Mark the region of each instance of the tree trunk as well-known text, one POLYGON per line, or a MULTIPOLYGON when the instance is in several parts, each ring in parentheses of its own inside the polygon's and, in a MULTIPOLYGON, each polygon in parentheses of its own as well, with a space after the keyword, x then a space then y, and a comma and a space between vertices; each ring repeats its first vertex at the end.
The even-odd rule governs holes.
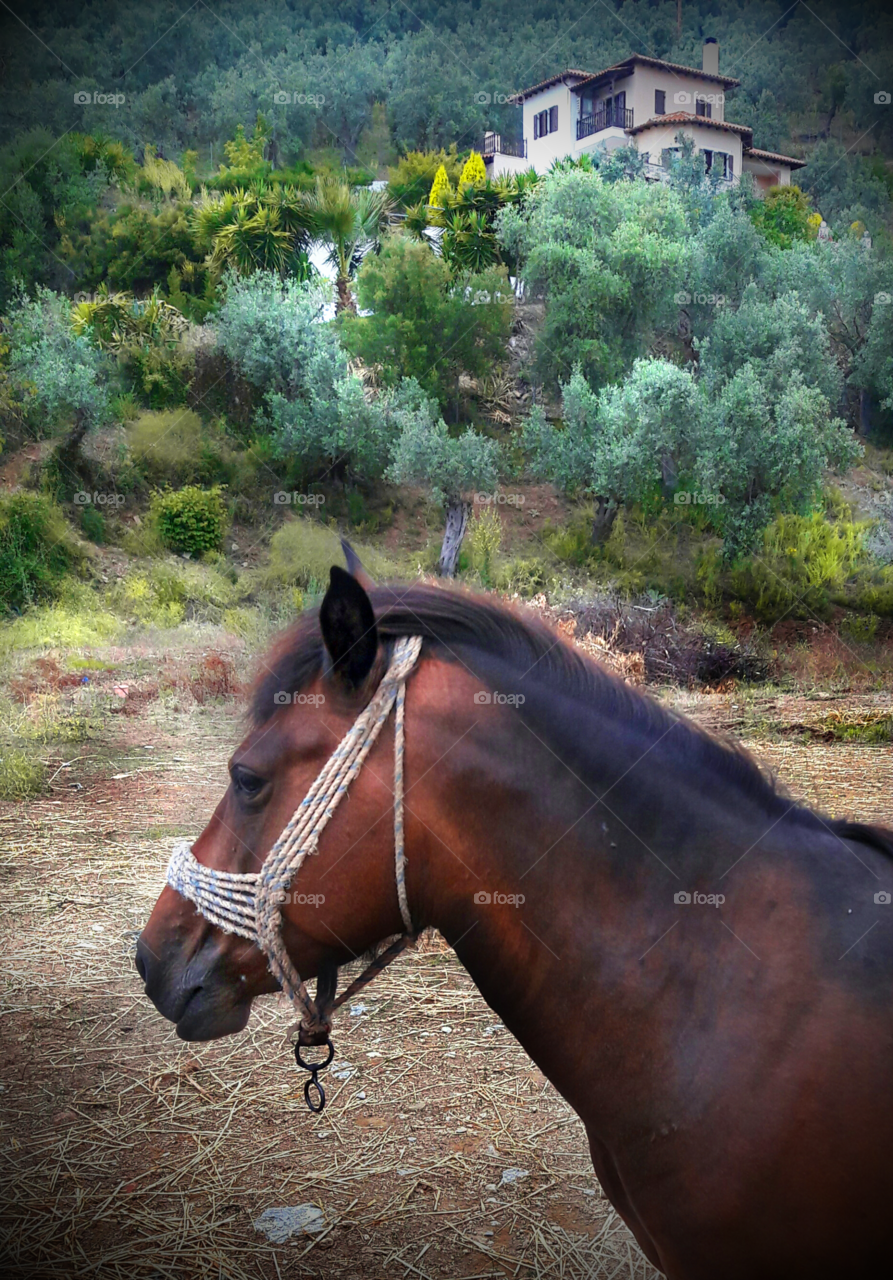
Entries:
POLYGON ((57 448, 56 454, 60 464, 72 470, 76 468, 81 444, 89 428, 90 421, 88 411, 82 408, 76 411, 74 424, 68 435, 57 448))
POLYGON ((353 294, 349 277, 345 275, 339 275, 336 284, 337 295, 336 300, 336 314, 345 311, 356 314, 356 303, 353 294))
POLYGON ((455 577, 460 553, 469 518, 470 503, 460 500, 455 500, 447 503, 446 524, 442 545, 439 566, 440 575, 446 577, 455 577))
POLYGON ((859 392, 859 434, 866 439, 870 434, 871 426, 871 399, 870 392, 864 388, 859 392))
POLYGON ((592 542, 597 545, 604 543, 610 535, 618 510, 618 504, 613 500, 599 495, 596 499, 596 507, 592 525, 592 542))

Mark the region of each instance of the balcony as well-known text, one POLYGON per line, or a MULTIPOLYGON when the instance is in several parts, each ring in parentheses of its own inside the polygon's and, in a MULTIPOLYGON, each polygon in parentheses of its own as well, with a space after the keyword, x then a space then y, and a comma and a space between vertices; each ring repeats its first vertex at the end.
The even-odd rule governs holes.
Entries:
POLYGON ((482 151, 482 156, 493 156, 497 154, 522 159, 527 159, 527 143, 526 139, 519 141, 511 141, 504 139, 498 133, 488 132, 484 136, 482 151))
POLYGON ((620 108, 613 106, 599 108, 593 113, 580 116, 576 123, 576 137, 578 141, 612 127, 628 130, 633 127, 633 110, 629 108, 620 108))

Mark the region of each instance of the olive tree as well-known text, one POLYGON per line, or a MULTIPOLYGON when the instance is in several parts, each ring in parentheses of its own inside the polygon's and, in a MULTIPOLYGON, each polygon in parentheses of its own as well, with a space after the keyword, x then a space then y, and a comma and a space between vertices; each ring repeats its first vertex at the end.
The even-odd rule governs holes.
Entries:
POLYGON ((414 380, 407 380, 401 389, 403 402, 394 413, 401 432, 397 437, 388 477, 393 483, 422 485, 431 499, 445 508, 445 527, 439 563, 439 573, 449 578, 455 575, 463 539, 466 531, 471 507, 470 495, 476 490, 492 491, 497 481, 500 467, 500 449, 497 442, 469 428, 458 434, 452 434, 432 401, 414 380))

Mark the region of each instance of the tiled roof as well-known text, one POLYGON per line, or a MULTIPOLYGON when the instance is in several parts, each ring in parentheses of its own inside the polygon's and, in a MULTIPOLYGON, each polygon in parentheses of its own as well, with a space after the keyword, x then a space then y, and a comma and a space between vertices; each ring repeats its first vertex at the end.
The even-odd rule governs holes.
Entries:
POLYGON ((677 112, 653 117, 643 123, 636 125, 628 131, 632 135, 649 128, 677 124, 695 124, 707 128, 736 133, 744 137, 752 137, 752 131, 750 127, 683 112, 677 112))
POLYGON ((587 71, 575 69, 568 69, 537 84, 523 90, 512 96, 511 101, 519 103, 529 97, 569 78, 579 80, 588 80, 592 74, 587 71))
POLYGON ((786 164, 793 168, 799 168, 804 167, 807 162, 803 160, 777 153, 751 147, 745 147, 743 152, 744 156, 766 161, 786 164))
POLYGON ((666 70, 675 74, 694 76, 722 84, 729 88, 739 86, 742 82, 735 78, 707 72, 700 68, 689 67, 681 64, 676 64, 640 54, 633 54, 628 58, 597 73, 587 75, 586 82, 593 81, 613 72, 622 71, 632 71, 634 64, 641 64, 666 70))

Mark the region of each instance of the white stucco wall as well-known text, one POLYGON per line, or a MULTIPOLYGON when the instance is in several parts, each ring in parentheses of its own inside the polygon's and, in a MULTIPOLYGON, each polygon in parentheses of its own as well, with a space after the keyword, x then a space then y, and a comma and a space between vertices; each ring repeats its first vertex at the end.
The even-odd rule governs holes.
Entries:
POLYGON ((792 185, 791 168, 783 163, 762 160, 754 157, 745 157, 743 163, 743 170, 753 175, 757 189, 762 191, 776 185, 783 186, 792 185))
POLYGON ((527 143, 527 166, 532 166, 539 172, 546 172, 555 160, 564 158, 572 153, 575 143, 576 130, 575 119, 579 109, 577 99, 572 96, 570 86, 560 83, 525 100, 523 104, 523 136, 527 143), (550 109, 555 104, 558 108, 558 129, 538 139, 534 139, 534 116, 542 111, 550 109))
POLYGON ((661 164, 663 149, 676 146, 676 135, 680 132, 693 139, 698 152, 706 149, 724 152, 733 156, 734 173, 736 181, 742 171, 742 143, 740 134, 712 128, 707 124, 686 123, 685 125, 654 125, 636 135, 635 139, 639 152, 650 162, 657 165, 661 164))

